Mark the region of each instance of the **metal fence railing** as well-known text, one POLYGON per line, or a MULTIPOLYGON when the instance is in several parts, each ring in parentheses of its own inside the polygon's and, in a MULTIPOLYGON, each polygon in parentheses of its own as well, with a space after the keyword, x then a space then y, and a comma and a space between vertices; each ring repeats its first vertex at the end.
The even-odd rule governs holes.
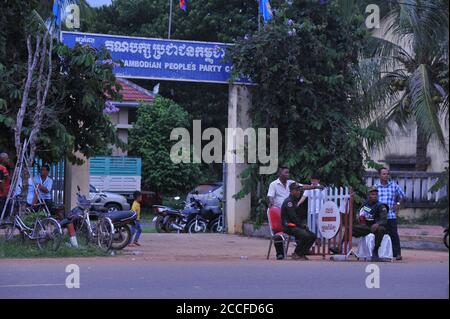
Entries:
POLYGON ((330 254, 330 248, 342 245, 342 251, 345 256, 352 247, 352 234, 353 214, 349 213, 353 211, 353 191, 351 187, 329 187, 322 190, 316 190, 310 191, 310 196, 308 197, 307 212, 308 227, 317 237, 319 239, 313 247, 311 253, 324 256, 330 254), (338 229, 334 237, 330 239, 323 238, 323 237, 319 228, 320 226, 320 212, 325 203, 330 202, 328 201, 334 202, 342 218, 339 219, 338 229))
MULTIPOLYGON (((441 175, 441 173, 422 172, 412 171, 390 171, 391 179, 399 185, 406 194, 406 200, 405 207, 410 208, 430 208, 435 206, 437 201, 446 196, 448 196, 448 191, 447 187, 444 187, 435 192, 431 192, 430 189, 436 182, 441 175)), ((366 186, 371 186, 379 183, 379 177, 377 172, 366 172, 365 179, 366 186)))

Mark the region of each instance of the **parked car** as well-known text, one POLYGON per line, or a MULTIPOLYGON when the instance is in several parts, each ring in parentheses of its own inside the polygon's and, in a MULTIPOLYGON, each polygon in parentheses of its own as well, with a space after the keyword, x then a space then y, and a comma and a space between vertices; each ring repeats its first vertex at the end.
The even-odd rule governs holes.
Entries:
POLYGON ((107 192, 100 192, 97 188, 90 184, 90 198, 92 205, 95 209, 107 209, 108 211, 121 210, 130 210, 130 205, 125 197, 119 194, 107 192))
POLYGON ((186 200, 186 204, 191 202, 190 198, 193 197, 199 200, 204 203, 204 205, 213 209, 216 208, 221 208, 221 204, 219 200, 223 200, 223 182, 216 182, 210 183, 201 184, 196 187, 190 192, 188 194, 186 200))

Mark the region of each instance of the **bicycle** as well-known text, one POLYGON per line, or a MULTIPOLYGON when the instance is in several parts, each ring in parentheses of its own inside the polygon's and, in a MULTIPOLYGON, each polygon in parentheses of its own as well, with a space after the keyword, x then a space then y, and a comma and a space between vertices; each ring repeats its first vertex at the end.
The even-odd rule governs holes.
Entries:
POLYGON ((15 209, 9 221, 2 223, 1 227, 4 231, 5 240, 10 241, 14 239, 18 236, 20 241, 23 243, 25 238, 36 241, 37 246, 41 250, 49 249, 55 251, 59 249, 62 239, 62 230, 60 224, 53 218, 44 209, 37 212, 26 208, 22 217, 19 209, 15 209), (31 226, 29 222, 33 219, 35 220, 31 226))
POLYGON ((86 198, 86 196, 79 194, 80 189, 78 186, 77 199, 77 207, 71 210, 69 218, 67 220, 73 223, 79 244, 83 245, 87 245, 91 243, 96 243, 102 251, 108 252, 111 248, 114 235, 114 227, 110 217, 100 217, 95 224, 91 224, 90 215, 91 201, 86 198))

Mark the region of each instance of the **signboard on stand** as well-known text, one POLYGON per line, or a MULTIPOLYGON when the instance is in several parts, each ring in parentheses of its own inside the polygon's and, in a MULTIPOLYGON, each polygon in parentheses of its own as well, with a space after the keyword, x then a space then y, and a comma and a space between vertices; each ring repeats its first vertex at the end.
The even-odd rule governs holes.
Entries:
POLYGON ((334 238, 338 232, 340 227, 340 212, 338 207, 335 202, 331 201, 326 201, 322 206, 319 213, 318 218, 318 228, 323 238, 328 239, 334 238))

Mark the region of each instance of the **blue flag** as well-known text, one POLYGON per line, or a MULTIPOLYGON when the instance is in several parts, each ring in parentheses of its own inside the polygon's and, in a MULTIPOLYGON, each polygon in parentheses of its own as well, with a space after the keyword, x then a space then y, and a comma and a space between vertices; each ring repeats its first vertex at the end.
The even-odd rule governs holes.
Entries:
POLYGON ((266 23, 273 17, 272 9, 268 0, 260 0, 259 5, 260 12, 263 18, 265 24, 266 23))
POLYGON ((61 5, 60 0, 54 0, 53 9, 53 14, 55 18, 55 23, 58 28, 61 24, 61 5))

